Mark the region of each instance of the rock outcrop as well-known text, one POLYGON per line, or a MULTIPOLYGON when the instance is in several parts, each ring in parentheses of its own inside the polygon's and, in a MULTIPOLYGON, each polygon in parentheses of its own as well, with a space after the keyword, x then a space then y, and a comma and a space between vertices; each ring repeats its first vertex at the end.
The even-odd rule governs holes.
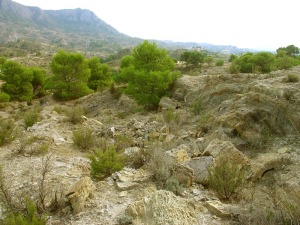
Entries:
POLYGON ((73 213, 76 214, 81 213, 79 212, 83 211, 85 204, 85 202, 88 198, 93 196, 93 193, 95 189, 94 185, 90 177, 84 177, 81 179, 72 186, 67 193, 66 196, 71 206, 73 213))
POLYGON ((168 224, 177 225, 190 225, 195 224, 196 221, 195 208, 194 204, 183 198, 179 197, 175 195, 171 192, 162 190, 158 190, 151 195, 146 197, 142 200, 129 205, 126 209, 125 213, 141 223, 141 224, 154 225, 164 225, 168 224))

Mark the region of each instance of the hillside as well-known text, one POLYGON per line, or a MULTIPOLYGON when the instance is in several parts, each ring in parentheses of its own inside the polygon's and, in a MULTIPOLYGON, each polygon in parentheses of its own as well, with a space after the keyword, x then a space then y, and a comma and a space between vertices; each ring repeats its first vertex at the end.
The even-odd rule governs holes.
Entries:
MULTIPOLYGON (((62 48, 88 52, 97 53, 102 56, 106 56, 117 52, 125 48, 129 48, 141 42, 143 40, 138 38, 133 38, 125 34, 120 33, 114 28, 99 18, 91 11, 79 8, 75 9, 49 10, 43 10, 37 7, 24 6, 11 0, 0 0, 0 45, 10 43, 14 43, 21 40, 24 41, 38 42, 38 44, 42 44, 40 49, 46 49, 48 52, 50 47, 55 49, 62 48)), ((230 53, 237 54, 256 50, 250 49, 241 49, 234 46, 216 45, 205 43, 164 41, 160 40, 151 40, 161 47, 169 49, 188 48, 202 48, 209 51, 216 52, 230 53)))
MULTIPOLYGON (((0 162, 3 172, 0 182, 8 185, 8 191, 13 201, 20 202, 19 196, 29 195, 34 199, 46 196, 44 205, 49 205, 56 193, 59 201, 54 203, 48 223, 53 224, 77 225, 104 224, 146 224, 150 225, 165 224, 192 225, 210 224, 214 225, 259 224, 281 224, 283 213, 292 213, 299 216, 299 171, 300 142, 299 135, 300 126, 299 122, 300 82, 287 82, 286 77, 290 74, 300 75, 300 66, 287 70, 277 71, 266 74, 228 74, 225 67, 214 67, 205 69, 194 76, 184 75, 177 80, 170 97, 161 98, 159 112, 145 112, 131 99, 124 95, 117 97, 107 91, 92 94, 73 101, 59 102, 48 96, 30 105, 13 102, 2 105, 1 118, 12 119, 20 134, 15 140, 0 147, 0 162), (75 145, 74 132, 83 129, 91 131, 96 148, 103 148, 113 144, 120 153, 129 158, 127 167, 102 180, 90 179, 91 165, 88 155, 95 150, 84 150, 75 145), (232 164, 243 164, 247 169, 247 184, 235 194, 232 200, 224 200, 207 185, 208 174, 207 169, 221 159, 220 155, 230 157, 232 164), (160 189, 157 174, 172 176, 164 171, 169 161, 173 162, 172 173, 180 182, 183 188, 177 196, 170 191, 160 189), (25 117, 34 109, 39 111, 40 121, 25 129, 25 117), (85 113, 77 123, 68 112, 79 113, 79 107, 84 108, 85 113), (47 174, 41 183, 43 171, 47 174)), ((166 189, 175 191, 178 187, 171 181, 166 189)))
POLYGON ((34 41, 49 45, 53 45, 59 47, 77 49, 77 50, 94 51, 112 53, 125 47, 129 47, 138 43, 140 39, 135 39, 121 33, 99 18, 92 12, 88 10, 80 9, 46 10, 39 9, 41 8, 25 6, 10 0, 0 0, 0 27, 1 31, 0 36, 1 44, 12 42, 19 40, 27 40, 34 41))

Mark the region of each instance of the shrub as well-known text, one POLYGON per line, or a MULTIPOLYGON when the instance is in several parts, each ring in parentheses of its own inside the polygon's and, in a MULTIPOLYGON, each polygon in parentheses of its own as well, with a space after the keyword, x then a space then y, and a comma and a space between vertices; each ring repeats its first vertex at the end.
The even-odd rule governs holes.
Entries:
POLYGON ((91 175, 94 177, 99 178, 101 179, 106 177, 117 171, 120 171, 123 167, 123 159, 116 151, 114 147, 110 147, 104 150, 96 150, 94 154, 89 156, 89 157, 91 161, 90 166, 91 164, 91 175))
POLYGON ((0 120, 0 146, 10 142, 14 140, 16 137, 18 133, 18 131, 13 120, 9 119, 4 119, 6 120, 1 119, 3 120, 0 120))
POLYGON ((147 164, 147 169, 153 173, 154 174, 154 178, 160 188, 164 188, 168 179, 171 177, 171 171, 173 167, 173 163, 170 158, 168 158, 163 150, 159 149, 153 149, 150 154, 150 159, 148 163, 147 164))
POLYGON ((10 98, 11 97, 7 94, 6 93, 0 92, 0 103, 5 102, 9 102, 10 98))
POLYGON ((33 109, 35 110, 31 110, 25 113, 24 118, 24 123, 26 130, 28 127, 32 127, 35 123, 39 121, 40 119, 39 109, 33 109))
POLYGON ((94 147, 95 143, 93 133, 94 132, 90 129, 82 126, 77 130, 73 131, 73 141, 76 146, 84 150, 87 150, 93 147, 94 147))
POLYGON ((117 151, 123 150, 134 145, 134 140, 132 138, 125 135, 117 135, 115 138, 115 144, 114 144, 117 151))
POLYGON ((202 99, 199 99, 195 100, 192 104, 192 110, 194 114, 195 115, 199 115, 200 113, 203 109, 203 104, 201 100, 202 99))
POLYGON ((68 109, 66 112, 67 117, 67 121, 71 122, 73 124, 77 124, 83 122, 83 117, 85 113, 84 109, 81 107, 74 107, 76 108, 68 109))
POLYGON ((175 176, 172 176, 168 179, 167 180, 165 186, 165 190, 171 191, 172 192, 176 195, 181 195, 183 191, 183 187, 182 186, 178 180, 175 176))
POLYGON ((224 60, 220 59, 218 60, 217 60, 215 65, 218 66, 223 66, 224 64, 224 60))
POLYGON ((288 74, 284 79, 285 82, 290 83, 294 83, 299 82, 299 76, 295 74, 288 74))
POLYGON ((37 207, 35 203, 31 200, 27 198, 26 200, 25 198, 25 211, 19 212, 15 212, 8 214, 5 218, 3 222, 4 225, 45 225, 47 220, 46 216, 44 215, 39 215, 37 211, 37 207))
POLYGON ((244 185, 246 180, 246 176, 245 172, 238 163, 234 163, 230 160, 229 156, 219 156, 215 162, 213 166, 208 169, 209 174, 208 181, 209 186, 217 192, 221 198, 226 199, 228 199, 240 189, 244 185))
POLYGON ((133 218, 131 216, 123 215, 119 217, 118 216, 117 223, 118 221, 118 225, 129 225, 133 224, 133 218))
POLYGON ((16 150, 16 153, 19 154, 27 154, 31 156, 32 155, 37 155, 44 154, 48 151, 49 147, 49 143, 48 143, 46 138, 41 136, 31 136, 33 137, 25 138, 21 138, 20 140, 20 144, 16 150))

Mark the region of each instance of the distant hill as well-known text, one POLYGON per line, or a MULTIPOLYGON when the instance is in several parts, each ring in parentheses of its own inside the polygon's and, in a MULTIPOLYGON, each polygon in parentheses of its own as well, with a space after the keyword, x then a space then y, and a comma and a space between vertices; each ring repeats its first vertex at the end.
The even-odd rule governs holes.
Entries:
MULTIPOLYGON (((19 42, 18 45, 27 47, 33 45, 27 41, 36 42, 42 47, 50 50, 50 46, 56 48, 62 48, 90 52, 95 52, 100 53, 105 56, 115 53, 123 49, 132 47, 143 41, 142 39, 134 38, 119 32, 114 28, 99 18, 91 11, 79 8, 75 9, 49 10, 43 10, 37 7, 25 6, 10 0, 0 0, 0 44, 4 48, 10 43, 19 42)), ((234 46, 215 45, 204 43, 196 43, 192 42, 186 43, 178 42, 150 40, 157 43, 161 47, 172 49, 184 48, 186 49, 199 47, 209 51, 218 52, 223 52, 228 54, 232 53, 236 54, 255 50, 247 49, 240 49, 234 46)))
POLYGON ((92 51, 102 51, 110 53, 120 50, 125 46, 128 47, 135 45, 141 41, 141 39, 133 38, 119 32, 114 28, 99 18, 92 12, 88 10, 77 8, 79 9, 47 10, 43 10, 37 7, 25 6, 10 0, 0 0, 0 44, 16 41, 21 39, 37 41, 42 43, 54 45, 60 47, 92 51))

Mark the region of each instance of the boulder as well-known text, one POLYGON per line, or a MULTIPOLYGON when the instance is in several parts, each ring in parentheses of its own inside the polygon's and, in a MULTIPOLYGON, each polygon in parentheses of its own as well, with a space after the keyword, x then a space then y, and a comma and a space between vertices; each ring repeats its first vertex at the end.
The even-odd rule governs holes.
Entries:
POLYGON ((193 180, 196 184, 197 183, 204 185, 207 185, 208 179, 208 168, 213 162, 213 157, 211 156, 203 156, 205 157, 200 157, 194 158, 186 163, 186 165, 192 169, 194 173, 194 177, 193 180))
POLYGON ((190 150, 188 146, 183 144, 179 146, 178 147, 166 152, 169 156, 173 157, 177 163, 183 163, 188 161, 191 160, 190 156, 188 155, 188 151, 190 150))
POLYGON ((172 99, 168 97, 164 97, 160 99, 159 106, 160 110, 173 110, 181 107, 181 104, 177 101, 174 99, 172 99))
POLYGON ((204 205, 210 212, 216 216, 221 217, 219 218, 229 219, 231 217, 231 213, 228 209, 226 204, 224 204, 218 200, 209 200, 211 201, 206 201, 204 205))
POLYGON ((171 192, 163 190, 159 190, 148 196, 143 199, 143 200, 135 202, 129 205, 128 206, 125 211, 125 214, 132 217, 133 219, 138 221, 142 224, 153 225, 164 225, 168 224, 177 225, 188 225, 195 224, 196 220, 195 205, 191 202, 181 197, 175 195, 171 192))
POLYGON ((254 181, 256 181, 262 177, 266 172, 275 169, 279 169, 284 165, 285 159, 283 154, 277 153, 266 153, 258 156, 251 164, 251 168, 252 172, 251 179, 254 181))
POLYGON ((141 183, 149 181, 152 178, 153 174, 148 171, 141 168, 137 169, 135 169, 126 167, 122 170, 118 172, 116 172, 111 176, 114 178, 117 189, 120 191, 130 190, 136 187, 141 183))
POLYGON ((231 159, 233 163, 237 163, 241 165, 242 167, 250 165, 250 161, 248 157, 246 156, 241 152, 229 141, 223 141, 216 139, 210 142, 210 143, 202 154, 202 156, 211 156, 214 158, 223 157, 227 157, 231 159))
POLYGON ((90 177, 84 177, 81 179, 72 186, 71 187, 67 193, 66 196, 73 210, 73 213, 76 214, 81 213, 79 212, 83 211, 85 204, 85 202, 88 198, 93 196, 93 193, 95 189, 95 187, 90 177))
POLYGON ((191 187, 193 182, 194 177, 194 173, 192 169, 187 166, 180 164, 175 164, 172 173, 172 175, 176 177, 180 184, 184 186, 185 187, 191 187))

